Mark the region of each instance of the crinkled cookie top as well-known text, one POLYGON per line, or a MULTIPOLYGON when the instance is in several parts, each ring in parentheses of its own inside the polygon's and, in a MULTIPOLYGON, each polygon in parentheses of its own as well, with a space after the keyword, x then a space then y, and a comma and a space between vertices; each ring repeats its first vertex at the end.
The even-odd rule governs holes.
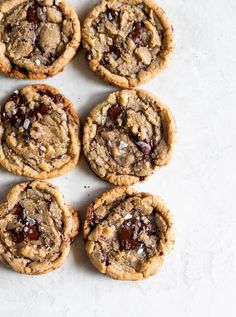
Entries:
POLYGON ((0 118, 0 160, 2 165, 10 171, 19 175, 23 175, 35 178, 46 178, 59 175, 71 168, 77 163, 80 151, 79 128, 79 120, 69 101, 55 89, 51 87, 43 85, 34 85, 26 87, 20 91, 16 91, 13 95, 1 109, 0 118))
POLYGON ((83 31, 84 46, 86 50, 86 55, 93 70, 100 71, 102 75, 110 81, 123 87, 133 86, 146 80, 144 77, 149 77, 164 66, 173 48, 172 28, 166 17, 164 11, 150 1, 117 1, 103 1, 101 5, 97 6, 88 17, 85 21, 83 31))
POLYGON ((93 264, 102 272, 119 279, 139 279, 147 277, 155 273, 158 269, 163 260, 163 257, 172 246, 174 241, 172 229, 172 221, 167 208, 159 198, 145 193, 136 193, 131 189, 126 190, 119 187, 106 193, 88 208, 85 224, 85 234, 86 250, 93 264))
POLYGON ((142 180, 153 173, 156 168, 166 164, 169 160, 175 138, 174 135, 174 125, 172 116, 167 107, 151 95, 142 91, 128 91, 124 90, 110 95, 108 99, 93 110, 87 120, 84 130, 84 153, 94 172, 104 179, 118 185, 129 185, 142 180))
MULTIPOLYGON (((61 1, 41 0, 27 0, 13 7, 5 13, 0 13, 0 36, 1 50, 12 65, 13 70, 18 71, 26 76, 31 72, 38 73, 44 72, 52 66, 56 60, 64 54, 69 43, 76 38, 79 46, 80 36, 75 35, 79 30, 79 23, 74 16, 75 13, 65 14, 65 8, 64 4, 60 5, 61 1)), ((61 68, 64 67, 65 61, 61 58, 61 68)), ((56 70, 50 70, 49 74, 54 72, 56 70)), ((59 67, 56 63, 54 67, 59 67)))
POLYGON ((0 205, 0 258, 18 272, 32 274, 39 274, 55 268, 63 262, 68 253, 70 246, 70 234, 72 227, 72 217, 68 209, 63 203, 61 195, 54 187, 47 183, 41 182, 34 182, 30 183, 25 183, 18 185, 13 189, 8 197, 7 203, 0 205))

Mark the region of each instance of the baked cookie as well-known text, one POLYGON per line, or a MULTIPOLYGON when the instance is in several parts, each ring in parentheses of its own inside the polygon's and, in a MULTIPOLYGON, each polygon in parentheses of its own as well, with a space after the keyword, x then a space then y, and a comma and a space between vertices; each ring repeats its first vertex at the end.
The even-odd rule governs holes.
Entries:
POLYGON ((101 178, 116 185, 130 185, 143 180, 153 173, 155 169, 165 165, 169 162, 173 151, 176 133, 175 128, 175 123, 172 115, 168 108, 157 98, 148 92, 141 90, 123 90, 111 94, 107 99, 92 110, 88 118, 84 127, 83 146, 85 156, 93 171, 101 178))
POLYGON ((78 233, 79 227, 79 221, 78 214, 69 207, 65 205, 62 195, 58 189, 52 185, 48 183, 40 181, 34 181, 16 185, 10 192, 7 197, 7 201, 0 205, 0 260, 17 272, 28 274, 43 274, 51 271, 62 265, 65 261, 70 250, 70 246, 72 241, 78 233))
POLYGON ((163 70, 167 65, 174 48, 174 43, 173 28, 164 11, 152 0, 102 0, 100 4, 94 7, 85 20, 82 30, 83 45, 85 49, 90 68, 99 75, 112 84, 125 88, 131 88, 137 86, 146 82, 163 70))
POLYGON ((79 119, 70 101, 63 96, 57 89, 47 85, 32 85, 15 92, 5 104, 1 107, 0 116, 0 164, 9 171, 18 175, 22 175, 36 179, 45 179, 59 176, 67 172, 76 166, 80 153, 79 119))
POLYGON ((115 279, 128 280, 138 280, 147 278, 152 275, 156 274, 161 268, 165 255, 171 250, 175 240, 173 229, 173 220, 166 205, 159 196, 153 196, 147 193, 139 193, 130 188, 122 187, 118 187, 105 193, 88 207, 84 228, 85 249, 93 265, 101 272, 115 279))
POLYGON ((73 58, 76 53, 80 43, 81 37, 80 23, 76 13, 72 6, 62 0, 3 0, 0 4, 0 71, 12 77, 23 79, 25 78, 34 79, 41 79, 53 76, 64 69, 65 65, 73 58))

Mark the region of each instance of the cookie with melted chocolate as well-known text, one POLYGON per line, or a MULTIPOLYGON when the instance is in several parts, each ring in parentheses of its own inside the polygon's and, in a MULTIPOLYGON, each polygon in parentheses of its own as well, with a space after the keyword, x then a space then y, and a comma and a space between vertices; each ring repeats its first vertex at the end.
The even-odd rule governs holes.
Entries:
POLYGON ((52 76, 63 70, 65 66, 75 55, 80 44, 81 35, 79 19, 73 7, 62 0, 57 1, 49 0, 16 0, 12 1, 4 0, 0 4, 0 71, 12 77, 23 79, 25 78, 34 79, 40 79, 52 76))
POLYGON ((79 227, 79 218, 77 212, 65 204, 61 193, 56 187, 48 183, 40 181, 32 181, 34 182, 23 183, 16 186, 11 190, 7 197, 7 201, 0 205, 0 260, 17 272, 27 274, 43 274, 51 271, 57 268, 63 264, 70 250, 71 241, 78 235, 79 227))
POLYGON ((140 181, 143 181, 157 169, 165 165, 170 161, 174 147, 176 136, 175 122, 171 113, 167 106, 162 103, 157 97, 143 90, 123 90, 111 94, 107 99, 92 110, 84 126, 83 145, 84 154, 93 171, 101 178, 116 185, 131 185, 140 181))
POLYGON ((168 64, 174 48, 174 41, 173 28, 164 11, 152 0, 102 0, 101 3, 94 7, 90 12, 84 22, 82 30, 82 40, 88 62, 91 69, 105 80, 114 85, 124 88, 133 88, 146 82, 162 71, 168 64))
POLYGON ((158 196, 154 196, 147 193, 139 193, 130 188, 124 187, 118 187, 105 193, 88 207, 84 227, 85 248, 89 258, 94 266, 101 272, 115 279, 128 280, 138 280, 147 278, 152 275, 156 274, 160 269, 163 263, 164 257, 173 247, 175 239, 173 227, 173 220, 168 208, 163 200, 158 196))
POLYGON ((78 162, 80 151, 80 124, 78 116, 71 102, 56 89, 47 85, 30 85, 14 93, 0 109, 0 164, 9 171, 18 175, 22 175, 36 179, 45 179, 60 176, 75 167, 78 162))

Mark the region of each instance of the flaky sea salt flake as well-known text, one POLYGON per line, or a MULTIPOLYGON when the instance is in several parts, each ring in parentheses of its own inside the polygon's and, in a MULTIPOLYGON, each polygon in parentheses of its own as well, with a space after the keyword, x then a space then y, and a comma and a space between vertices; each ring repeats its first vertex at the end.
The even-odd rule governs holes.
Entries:
POLYGON ((128 220, 132 218, 132 215, 129 213, 125 215, 127 216, 124 217, 125 220, 128 220))
POLYGON ((141 249, 138 249, 137 253, 140 254, 143 252, 143 248, 139 248, 141 249))
POLYGON ((122 141, 120 141, 119 145, 119 149, 122 149, 120 150, 127 148, 128 146, 128 144, 126 142, 122 141))
POLYGON ((42 145, 40 145, 39 149, 41 150, 39 151, 46 152, 46 147, 42 145))
POLYGON ((41 61, 38 59, 35 60, 35 65, 38 66, 42 65, 41 64, 41 61))
POLYGON ((23 127, 26 131, 28 129, 30 124, 30 120, 26 118, 24 121, 23 126, 23 127))

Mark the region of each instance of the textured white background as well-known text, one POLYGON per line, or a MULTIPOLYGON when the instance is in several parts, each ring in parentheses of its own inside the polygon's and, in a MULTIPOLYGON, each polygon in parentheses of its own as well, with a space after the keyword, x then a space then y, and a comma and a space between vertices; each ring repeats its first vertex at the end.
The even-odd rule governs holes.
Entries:
MULTIPOLYGON (((77 240, 65 265, 54 272, 44 276, 34 277, 20 275, 0 265, 0 317, 53 317, 92 316, 96 317, 125 316, 160 316, 197 317, 201 316, 218 317, 236 317, 235 295, 236 291, 236 212, 235 208, 236 186, 235 166, 236 154, 236 0, 160 0, 159 2, 167 12, 176 30, 176 48, 174 56, 167 70, 143 87, 157 95, 169 105, 176 118, 178 129, 178 142, 172 164, 158 172, 146 182, 136 186, 137 189, 159 194, 167 201, 175 216, 177 231, 177 242, 174 251, 167 257, 162 271, 156 276, 141 282, 124 282, 114 281, 96 272, 86 258, 81 237, 77 240)), ((106 97, 108 93, 115 89, 98 79, 87 67, 82 50, 60 75, 43 82, 54 85, 72 100, 83 121, 91 108, 106 97)), ((110 186, 94 176, 81 157, 79 165, 74 171, 60 178, 53 180, 65 195, 65 200, 79 209, 82 217, 89 202, 110 186), (83 187, 90 186, 89 190, 83 187)), ((29 83, 0 76, 0 102, 13 91, 29 83)), ((3 201, 8 190, 14 185, 24 179, 0 170, 0 200, 3 201)), ((76 0, 70 1, 75 7, 82 21, 89 8, 98 1, 76 0)))

